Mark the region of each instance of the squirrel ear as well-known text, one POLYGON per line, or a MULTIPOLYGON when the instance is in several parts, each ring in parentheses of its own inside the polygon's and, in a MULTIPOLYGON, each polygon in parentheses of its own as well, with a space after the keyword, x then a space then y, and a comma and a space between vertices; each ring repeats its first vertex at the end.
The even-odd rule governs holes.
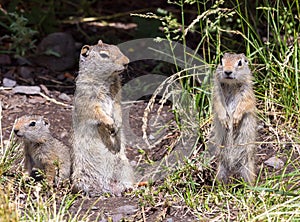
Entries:
POLYGON ((44 125, 49 127, 50 125, 50 123, 48 119, 46 118, 42 119, 44 120, 44 125))
POLYGON ((245 55, 244 53, 239 54, 242 55, 243 58, 246 64, 248 64, 248 59, 245 55))
POLYGON ((81 55, 85 57, 87 57, 89 55, 90 47, 91 46, 86 45, 82 47, 81 51, 81 55))
POLYGON ((102 40, 99 40, 98 42, 98 46, 99 44, 100 46, 103 44, 102 40))

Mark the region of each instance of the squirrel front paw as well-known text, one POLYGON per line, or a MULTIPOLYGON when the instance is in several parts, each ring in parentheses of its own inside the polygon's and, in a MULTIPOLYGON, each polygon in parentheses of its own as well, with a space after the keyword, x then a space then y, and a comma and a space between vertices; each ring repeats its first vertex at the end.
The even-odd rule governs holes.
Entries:
POLYGON ((114 136, 118 133, 119 129, 116 124, 109 124, 111 125, 106 125, 107 130, 110 132, 111 136, 114 136))
POLYGON ((238 112, 234 112, 233 117, 233 123, 235 126, 238 125, 242 118, 242 113, 238 112))
POLYGON ((228 114, 227 113, 226 111, 225 113, 222 113, 224 114, 218 116, 218 118, 221 124, 227 129, 229 128, 229 122, 230 118, 228 114))

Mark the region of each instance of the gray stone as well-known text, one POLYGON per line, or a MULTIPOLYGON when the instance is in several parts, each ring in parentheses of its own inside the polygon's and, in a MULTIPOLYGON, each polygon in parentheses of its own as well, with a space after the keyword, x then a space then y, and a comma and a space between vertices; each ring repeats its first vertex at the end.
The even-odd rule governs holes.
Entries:
POLYGON ((72 100, 67 94, 63 93, 61 93, 58 97, 59 99, 69 102, 72 100))
POLYGON ((39 94, 41 91, 40 87, 38 86, 17 86, 12 89, 13 93, 17 94, 18 92, 19 94, 34 95, 39 94))
POLYGON ((280 159, 274 156, 274 157, 269 158, 268 160, 264 161, 265 164, 272 167, 276 169, 280 169, 284 166, 284 162, 280 159))
POLYGON ((58 33, 53 33, 44 38, 41 42, 37 47, 37 53, 34 57, 30 58, 32 62, 37 64, 48 68, 54 71, 63 71, 68 69, 73 68, 76 63, 77 59, 76 49, 75 42, 72 36, 66 33, 60 32, 56 32, 58 33))
POLYGON ((116 208, 116 212, 124 215, 129 215, 133 214, 138 211, 138 208, 136 206, 130 205, 126 205, 116 208))
POLYGON ((3 78, 3 86, 6 87, 14 87, 16 85, 16 81, 8 78, 3 78))

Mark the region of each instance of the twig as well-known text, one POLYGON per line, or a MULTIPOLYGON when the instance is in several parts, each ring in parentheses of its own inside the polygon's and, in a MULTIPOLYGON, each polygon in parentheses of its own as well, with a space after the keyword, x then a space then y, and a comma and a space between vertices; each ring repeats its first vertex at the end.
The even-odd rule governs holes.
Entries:
POLYGON ((43 93, 39 92, 41 93, 38 94, 47 100, 54 103, 65 107, 72 108, 72 106, 71 105, 60 102, 54 99, 49 97, 43 93))
POLYGON ((11 87, 0 87, 0 90, 11 90, 13 88, 11 87))

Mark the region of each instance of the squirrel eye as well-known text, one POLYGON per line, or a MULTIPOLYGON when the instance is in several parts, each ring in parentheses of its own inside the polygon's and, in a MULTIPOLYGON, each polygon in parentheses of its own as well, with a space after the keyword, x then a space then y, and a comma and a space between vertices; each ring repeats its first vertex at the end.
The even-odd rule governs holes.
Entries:
POLYGON ((31 122, 30 122, 29 126, 32 127, 36 125, 36 123, 37 122, 33 121, 31 122))
POLYGON ((81 55, 85 57, 87 57, 89 54, 90 49, 89 46, 85 45, 87 46, 83 46, 81 50, 81 55))
POLYGON ((108 52, 104 51, 100 51, 99 54, 102 58, 107 59, 105 58, 109 58, 109 56, 108 52))
POLYGON ((240 60, 239 59, 238 66, 242 66, 242 61, 240 60))

